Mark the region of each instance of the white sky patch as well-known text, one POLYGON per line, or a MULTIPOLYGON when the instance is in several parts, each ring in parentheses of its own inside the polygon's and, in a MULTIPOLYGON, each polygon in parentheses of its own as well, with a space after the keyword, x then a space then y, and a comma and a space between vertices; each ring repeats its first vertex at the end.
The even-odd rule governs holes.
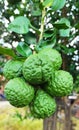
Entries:
POLYGON ((72 28, 71 29, 72 34, 75 34, 76 33, 76 29, 74 27, 72 28))
POLYGON ((6 19, 4 19, 4 23, 6 28, 8 27, 9 21, 6 19))
POLYGON ((74 38, 70 43, 71 47, 72 46, 79 41, 79 36, 78 36, 74 38))
POLYGON ((59 40, 58 43, 61 43, 61 40, 59 40))
POLYGON ((15 9, 14 12, 15 14, 19 14, 20 13, 18 9, 15 9))
POLYGON ((71 11, 73 11, 77 8, 73 5, 71 9, 71 11))
POLYGON ((72 19, 75 19, 74 15, 73 14, 72 19))
POLYGON ((66 7, 69 7, 70 6, 69 2, 67 5, 66 3, 66 7))
POLYGON ((26 17, 26 14, 23 15, 26 17))
POLYGON ((30 46, 30 47, 33 51, 35 46, 33 44, 32 43, 30 46))
POLYGON ((6 7, 8 4, 7 0, 4 0, 6 1, 4 2, 6 7))
POLYGON ((10 19, 11 23, 14 19, 14 16, 11 16, 10 19))
POLYGON ((52 12, 52 15, 54 15, 54 12, 52 12))
POLYGON ((76 63, 74 64, 78 66, 78 63, 76 63))
POLYGON ((24 5, 22 4, 19 6, 22 8, 24 8, 24 5))
POLYGON ((31 14, 28 15, 31 17, 31 14))
POLYGON ((5 47, 12 48, 10 44, 8 43, 2 45, 5 47))
POLYGON ((9 34, 6 32, 4 32, 2 37, 7 36, 9 34))
POLYGON ((45 17, 46 24, 47 23, 51 20, 51 17, 50 16, 47 20, 45 17))
POLYGON ((13 41, 12 43, 13 47, 17 47, 18 43, 18 42, 13 41))
POLYGON ((8 9, 9 8, 5 5, 4 7, 6 11, 8 9))
POLYGON ((25 3, 26 1, 27 0, 22 0, 22 3, 25 3))
POLYGON ((34 30, 30 28, 29 30, 33 33, 35 33, 35 31, 34 30))
POLYGON ((49 22, 48 27, 52 28, 54 26, 50 23, 49 22))
POLYGON ((21 40, 22 41, 24 42, 24 39, 22 37, 21 40))
POLYGON ((0 39, 0 44, 3 44, 4 42, 4 40, 2 39, 0 39))
POLYGON ((72 11, 71 13, 70 11, 70 15, 73 15, 72 11))
POLYGON ((76 69, 79 70, 79 66, 77 66, 76 69))
POLYGON ((77 62, 79 58, 79 56, 77 55, 75 55, 74 57, 77 62))
POLYGON ((67 13, 67 17, 68 16, 71 14, 67 13))
POLYGON ((78 50, 77 50, 73 52, 75 53, 73 54, 78 54, 78 50))
POLYGON ((50 17, 50 13, 49 14, 48 12, 47 17, 50 17))

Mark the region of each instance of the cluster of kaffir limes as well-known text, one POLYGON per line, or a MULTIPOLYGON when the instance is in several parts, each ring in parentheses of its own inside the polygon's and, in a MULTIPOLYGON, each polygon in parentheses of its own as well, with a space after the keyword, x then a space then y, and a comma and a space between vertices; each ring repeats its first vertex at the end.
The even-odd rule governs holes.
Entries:
POLYGON ((5 93, 6 98, 13 106, 18 107, 23 107, 27 105, 29 105, 31 111, 35 117, 40 118, 45 118, 51 116, 56 110, 56 103, 54 97, 60 97, 69 95, 72 92, 73 88, 73 79, 70 73, 66 71, 62 70, 60 70, 62 62, 62 59, 60 54, 57 50, 48 48, 44 48, 46 49, 42 49, 39 53, 35 54, 33 54, 27 58, 23 63, 23 61, 19 61, 12 59, 7 62, 4 67, 4 76, 9 80, 5 87, 4 93, 5 93))

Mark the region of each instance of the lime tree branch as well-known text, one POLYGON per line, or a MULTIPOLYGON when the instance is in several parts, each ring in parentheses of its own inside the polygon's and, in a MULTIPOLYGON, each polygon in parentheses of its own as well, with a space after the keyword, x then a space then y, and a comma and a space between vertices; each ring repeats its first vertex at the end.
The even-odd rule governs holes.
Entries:
MULTIPOLYGON (((45 7, 43 7, 41 20, 40 32, 41 32, 39 37, 39 41, 43 38, 44 28, 44 23, 45 25, 44 21, 45 23, 45 18, 46 12, 45 7)), ((41 3, 43 3, 43 0, 41 0, 41 3)))

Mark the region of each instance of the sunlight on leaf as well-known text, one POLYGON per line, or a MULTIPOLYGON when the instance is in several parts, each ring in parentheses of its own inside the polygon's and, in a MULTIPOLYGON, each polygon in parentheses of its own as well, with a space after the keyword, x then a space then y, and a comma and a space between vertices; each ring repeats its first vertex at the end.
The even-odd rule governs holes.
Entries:
POLYGON ((23 16, 18 16, 20 17, 17 17, 14 21, 9 24, 8 29, 10 31, 17 32, 15 33, 22 34, 26 34, 29 30, 30 23, 29 19, 23 16))
POLYGON ((63 8, 66 2, 66 0, 54 0, 52 7, 52 10, 55 11, 63 8))

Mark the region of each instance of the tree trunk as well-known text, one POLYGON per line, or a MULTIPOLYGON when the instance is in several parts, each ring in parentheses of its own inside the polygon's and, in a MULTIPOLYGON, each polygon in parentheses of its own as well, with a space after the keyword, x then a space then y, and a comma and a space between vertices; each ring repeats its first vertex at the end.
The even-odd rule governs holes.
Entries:
POLYGON ((43 122, 43 130, 56 130, 56 122, 57 116, 57 112, 55 112, 53 116, 50 117, 45 119, 43 122))
POLYGON ((43 130, 71 130, 71 107, 70 102, 66 97, 66 101, 65 98, 60 99, 62 98, 59 99, 56 99, 57 103, 57 110, 51 117, 47 118, 43 121, 43 130), (62 110, 64 110, 64 119, 61 118, 63 118, 62 115, 62 110))
POLYGON ((67 104, 66 102, 65 109, 65 126, 64 130, 71 130, 71 110, 70 99, 67 104))

